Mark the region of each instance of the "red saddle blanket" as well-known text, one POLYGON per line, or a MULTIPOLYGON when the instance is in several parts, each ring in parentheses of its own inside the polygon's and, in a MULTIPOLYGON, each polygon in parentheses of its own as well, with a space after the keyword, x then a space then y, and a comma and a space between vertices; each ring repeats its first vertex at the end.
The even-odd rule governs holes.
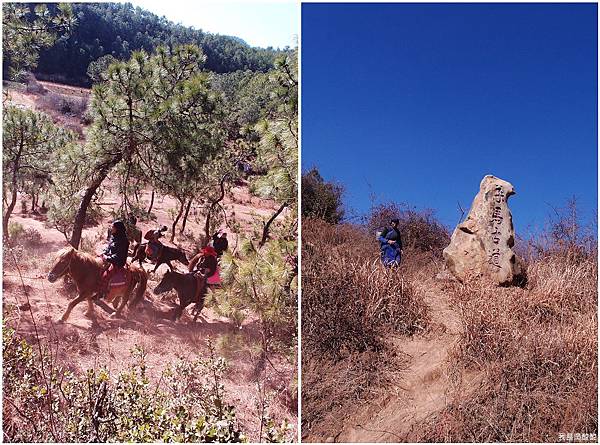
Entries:
POLYGON ((114 271, 110 277, 108 284, 109 288, 119 287, 127 284, 128 269, 124 268, 119 268, 114 271))
POLYGON ((212 285, 216 285, 221 284, 221 280, 219 271, 219 267, 218 266, 214 274, 207 278, 207 283, 212 285))

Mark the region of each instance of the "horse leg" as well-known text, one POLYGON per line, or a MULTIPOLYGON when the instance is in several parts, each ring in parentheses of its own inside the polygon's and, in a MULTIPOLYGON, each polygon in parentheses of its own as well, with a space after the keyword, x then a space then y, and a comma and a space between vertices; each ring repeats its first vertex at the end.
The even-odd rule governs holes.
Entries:
POLYGON ((117 309, 114 313, 109 316, 112 318, 119 318, 123 309, 125 306, 128 300, 127 294, 126 295, 120 296, 121 300, 121 303, 117 309))
POLYGON ((172 321, 177 321, 181 316, 185 307, 180 305, 174 309, 173 312, 172 321))
POLYGON ((75 306, 86 298, 88 296, 85 294, 80 294, 80 295, 70 302, 64 314, 59 321, 61 322, 65 322, 68 318, 74 306, 75 306))
POLYGON ((203 289, 200 291, 200 295, 198 297, 198 301, 194 307, 196 309, 196 313, 194 315, 194 324, 200 314, 200 313, 204 307, 204 301, 206 298, 206 294, 208 291, 208 286, 209 285, 205 284, 203 289))
POLYGON ((196 304, 195 307, 196 311, 194 315, 193 322, 197 322, 196 321, 202 310, 204 305, 204 301, 200 301, 202 302, 196 304))
POLYGON ((193 322, 197 322, 196 321, 201 312, 203 308, 206 295, 207 291, 207 289, 206 284, 204 288, 201 292, 199 297, 199 301, 195 305, 196 312, 193 319, 193 322))
POLYGON ((95 312, 93 306, 93 296, 89 296, 89 298, 87 298, 88 309, 86 311, 84 315, 88 318, 90 318, 94 319, 95 317, 95 312))
POLYGON ((173 266, 171 264, 170 260, 166 261, 165 264, 167 264, 168 268, 169 266, 170 271, 173 271, 173 266))

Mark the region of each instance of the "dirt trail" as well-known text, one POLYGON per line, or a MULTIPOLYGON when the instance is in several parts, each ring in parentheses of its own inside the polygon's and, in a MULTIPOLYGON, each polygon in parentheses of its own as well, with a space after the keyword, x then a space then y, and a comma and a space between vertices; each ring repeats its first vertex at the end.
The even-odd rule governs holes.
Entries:
POLYGON ((408 368, 402 372, 402 382, 397 395, 390 395, 385 401, 383 407, 372 405, 356 416, 346 419, 344 428, 336 440, 340 442, 407 442, 420 441, 418 426, 429 417, 442 410, 452 399, 454 393, 458 391, 464 392, 473 386, 476 375, 463 375, 460 384, 456 386, 458 375, 453 375, 448 356, 460 340, 462 326, 460 314, 452 307, 439 281, 431 280, 423 285, 425 303, 430 306, 431 328, 427 334, 410 339, 399 337, 393 340, 400 352, 406 355, 409 361, 408 368))

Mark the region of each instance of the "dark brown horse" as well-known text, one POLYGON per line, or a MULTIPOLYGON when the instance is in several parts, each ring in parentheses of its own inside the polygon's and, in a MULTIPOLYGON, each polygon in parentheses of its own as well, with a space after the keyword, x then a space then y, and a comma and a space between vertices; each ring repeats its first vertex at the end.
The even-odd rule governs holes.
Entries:
MULTIPOLYGON (((176 260, 187 266, 189 263, 185 254, 182 250, 164 245, 161 246, 163 247, 159 250, 158 257, 155 262, 156 264, 152 272, 154 273, 161 264, 167 264, 170 270, 174 270, 170 262, 176 260)), ((132 263, 135 261, 139 261, 140 268, 142 266, 142 262, 147 258, 146 250, 147 243, 143 243, 136 246, 132 259, 132 263)))
POLYGON ((191 303, 196 303, 196 312, 193 320, 195 322, 203 307, 206 293, 206 278, 200 274, 186 273, 185 274, 173 271, 167 271, 160 282, 153 290, 154 294, 157 295, 175 289, 179 299, 179 306, 174 310, 173 320, 177 320, 181 315, 184 309, 191 303))
MULTIPOLYGON (((64 322, 67 320, 73 307, 82 301, 87 299, 88 305, 86 316, 90 317, 94 316, 93 304, 94 296, 98 295, 102 290, 101 280, 104 269, 104 264, 100 259, 86 253, 80 252, 69 246, 59 251, 48 276, 49 282, 54 282, 59 278, 66 274, 70 275, 76 285, 79 294, 77 298, 70 302, 60 321, 64 322)), ((128 305, 132 309, 143 297, 147 284, 147 274, 141 267, 131 264, 125 285, 111 288, 105 300, 113 302, 113 306, 117 311, 110 315, 119 317, 135 288, 135 299, 128 305)))

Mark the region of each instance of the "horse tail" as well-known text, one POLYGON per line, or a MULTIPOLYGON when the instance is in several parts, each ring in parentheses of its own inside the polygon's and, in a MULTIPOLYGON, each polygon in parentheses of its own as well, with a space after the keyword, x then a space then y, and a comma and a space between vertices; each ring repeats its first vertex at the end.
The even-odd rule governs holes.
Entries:
POLYGON ((147 277, 146 273, 142 270, 135 270, 135 277, 137 282, 134 299, 132 303, 132 307, 134 307, 143 299, 147 286, 147 277))

